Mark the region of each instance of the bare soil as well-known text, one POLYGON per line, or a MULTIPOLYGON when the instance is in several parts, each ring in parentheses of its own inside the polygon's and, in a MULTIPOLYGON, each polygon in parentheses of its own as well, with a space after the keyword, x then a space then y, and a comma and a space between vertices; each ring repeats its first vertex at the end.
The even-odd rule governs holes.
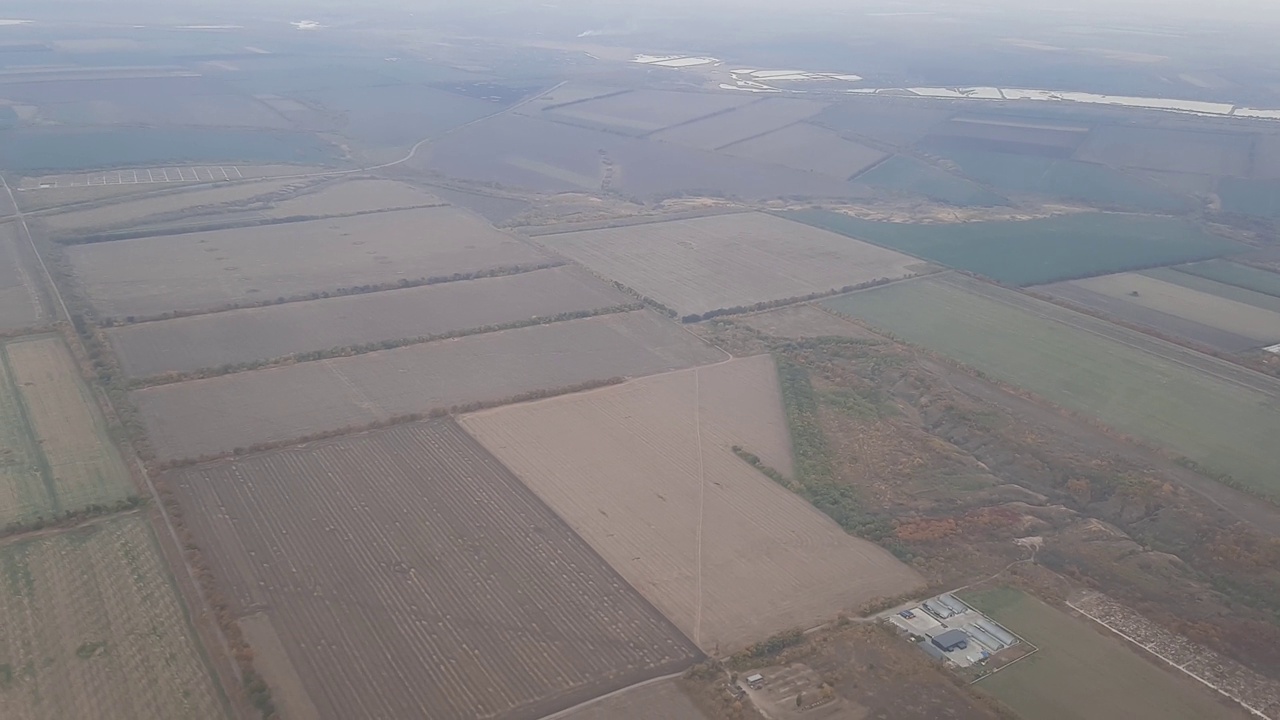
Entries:
POLYGON ((190 458, 228 452, 235 448, 285 440, 473 402, 499 401, 531 391, 548 390, 617 377, 648 375, 721 360, 724 354, 698 340, 674 323, 648 311, 635 311, 439 341, 356 356, 310 362, 149 388, 130 393, 147 426, 148 435, 160 459, 190 458))
MULTIPOLYGON (((695 648, 494 458, 449 420, 411 425, 183 471, 169 481, 189 507, 191 528, 238 614, 268 619, 287 658, 267 646, 266 680, 293 706, 310 702, 320 718, 397 717, 533 719, 628 685, 681 670, 699 658, 695 648), (290 678, 290 665, 308 700, 301 700, 290 678)), ((258 626, 249 637, 269 637, 258 626)))
POLYGON ((461 421, 623 575, 707 652, 720 657, 788 628, 817 626, 876 597, 899 595, 919 585, 918 575, 879 547, 849 535, 797 495, 763 475, 730 451, 737 443, 786 473, 791 466, 787 432, 772 359, 761 356, 639 380, 616 387, 467 415, 461 421))

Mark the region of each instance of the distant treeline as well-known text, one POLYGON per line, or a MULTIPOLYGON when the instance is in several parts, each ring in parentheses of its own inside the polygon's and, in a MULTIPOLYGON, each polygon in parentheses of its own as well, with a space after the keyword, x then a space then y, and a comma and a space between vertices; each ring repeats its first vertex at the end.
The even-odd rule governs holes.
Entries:
POLYGON ((880 278, 854 285, 847 285, 840 288, 770 301, 764 301, 748 306, 737 306, 713 310, 700 314, 689 314, 680 318, 681 322, 686 324, 698 322, 728 315, 737 315, 752 312, 757 312, 849 293, 888 284, 904 278, 893 279, 889 278, 880 278))

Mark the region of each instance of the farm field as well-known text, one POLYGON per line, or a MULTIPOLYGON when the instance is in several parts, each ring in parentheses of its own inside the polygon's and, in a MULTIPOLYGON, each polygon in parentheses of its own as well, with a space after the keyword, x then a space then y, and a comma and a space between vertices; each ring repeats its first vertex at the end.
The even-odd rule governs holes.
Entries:
POLYGON ((127 498, 133 492, 129 472, 109 437, 90 390, 84 385, 74 361, 60 337, 43 336, 6 342, 0 349, 0 381, 0 417, 4 422, 0 443, 6 451, 0 462, 0 525, 53 517, 97 504, 108 505, 127 498))
POLYGON ((811 101, 777 98, 768 98, 729 111, 655 132, 650 138, 705 150, 715 150, 749 138, 773 131, 808 118, 823 110, 825 105, 811 101))
MULTIPOLYGON (((305 181, 267 180, 259 182, 248 182, 209 188, 180 190, 134 199, 121 200, 98 206, 44 214, 30 222, 51 237, 75 240, 76 236, 107 230, 142 225, 160 218, 185 215, 203 209, 211 209, 247 203, 258 198, 267 198, 305 181)), ((62 190, 38 191, 57 195, 62 190)), ((153 192, 166 186, 152 186, 153 192)))
POLYGON ((1121 207, 1126 209, 1158 212, 1178 212, 1189 208, 1190 200, 1149 181, 1104 166, 1070 160, 1036 156, 942 147, 930 151, 954 163, 964 175, 999 193, 1038 195, 1084 203, 1103 208, 1121 207))
POLYGON ((608 128, 630 134, 641 135, 752 103, 755 98, 723 94, 689 93, 655 90, 634 90, 627 92, 557 107, 544 111, 543 115, 548 118, 575 123, 581 123, 594 128, 608 128))
POLYGON ((806 295, 873 281, 907 276, 924 264, 905 255, 763 213, 742 213, 542 236, 539 241, 596 271, 686 315, 806 295))
POLYGON ((1100 718, 1123 718, 1135 720, 1201 720, 1205 718, 1244 718, 1243 714, 1216 698, 1213 691, 1171 669, 1163 668, 1135 653, 1123 640, 1099 633, 1088 621, 1073 617, 1019 591, 1003 588, 966 594, 963 599, 1040 648, 1037 653, 979 681, 977 687, 1004 702, 1023 717, 1050 720, 1096 720, 1100 718))
POLYGON ((1250 170, 1254 136, 1243 134, 1200 132, 1163 128, 1114 125, 1105 125, 1094 129, 1076 155, 1076 159, 1113 166, 1216 176, 1246 176, 1250 170))
POLYGON ((1174 267, 1173 270, 1275 297, 1280 297, 1280 274, 1226 260, 1210 260, 1208 261, 1174 267))
POLYGON ((885 153, 844 139, 832 131, 805 123, 797 123, 772 132, 723 147, 721 152, 758 161, 826 175, 841 180, 846 180, 886 157, 885 153))
POLYGON ((0 590, 0 713, 7 720, 43 720, 51 718, 99 718, 121 720, 144 718, 179 718, 195 720, 230 717, 225 702, 214 680, 144 516, 128 513, 78 528, 0 543, 0 567, 8 580, 0 590))
POLYGON ((214 313, 110 328, 105 331, 126 375, 137 378, 173 372, 178 373, 272 359, 298 353, 406 338, 424 337, 569 313, 626 305, 635 301, 576 268, 564 266, 518 274, 214 313))
POLYGON ((72 246, 67 250, 74 272, 100 314, 110 317, 149 316, 168 312, 216 309, 238 302, 256 302, 359 285, 471 272, 502 266, 546 262, 543 253, 455 208, 443 207, 378 213, 353 217, 72 246))
POLYGON ((678 672, 699 659, 697 650, 513 475, 449 419, 411 425, 180 471, 169 480, 193 511, 192 529, 238 614, 263 612, 284 651, 260 667, 271 686, 290 676, 299 679, 291 699, 319 710, 315 717, 342 720, 358 717, 530 720, 648 678, 678 672))
POLYGON ((624 385, 465 415, 460 423, 501 460, 638 590, 710 655, 721 656, 791 627, 812 627, 877 597, 894 596, 918 586, 919 576, 880 547, 851 536, 806 501, 737 457, 730 448, 738 444, 787 475, 791 468, 789 440, 775 368, 770 356, 758 356, 629 382, 624 385))
POLYGON ((822 210, 801 210, 782 213, 785 217, 984 276, 1009 285, 1032 285, 1146 267, 1205 259, 1243 251, 1246 247, 1209 235, 1191 223, 1176 218, 1099 213, 1079 213, 1029 220, 931 224, 880 222, 822 210))
POLYGON ((963 207, 1003 205, 1009 203, 1006 199, 964 178, 950 174, 916 159, 896 154, 854 179, 853 184, 896 195, 921 196, 935 201, 963 207))
POLYGON ((161 459, 188 458, 228 452, 235 448, 279 441, 467 403, 500 401, 534 391, 548 391, 610 378, 653 374, 723 360, 723 353, 698 340, 676 324, 649 311, 633 311, 409 346, 356 356, 310 362, 143 389, 130 393, 145 421, 153 445, 161 459))
POLYGON ((827 307, 879 326, 897 336, 975 368, 991 378, 1023 388, 1069 410, 1091 416, 1115 430, 1165 448, 1213 472, 1230 474, 1241 485, 1260 494, 1280 497, 1280 485, 1273 470, 1280 457, 1274 438, 1280 436, 1280 381, 1104 321, 955 274, 945 274, 847 295, 825 302, 827 307))
POLYGON ((40 297, 32 270, 26 263, 26 254, 20 244, 26 241, 17 222, 0 223, 0 332, 15 330, 38 325, 53 320, 40 297))
POLYGON ((883 340, 880 336, 857 325, 811 304, 797 304, 761 313, 756 313, 735 318, 735 321, 771 336, 798 339, 824 337, 840 337, 860 339, 883 340))
POLYGON ((374 178, 354 178, 325 184, 314 189, 307 189, 275 201, 265 215, 274 218, 335 216, 398 209, 436 206, 445 204, 444 200, 404 182, 374 178))
POLYGON ((847 183, 812 173, 764 165, 741 158, 513 114, 503 114, 460 129, 450 135, 450 142, 436 144, 424 150, 412 164, 460 180, 553 193, 602 189, 606 175, 606 159, 613 169, 608 189, 644 198, 666 198, 678 193, 757 199, 785 196, 848 197, 853 190, 847 183))
POLYGON ((1226 352, 1239 352, 1280 342, 1280 298, 1255 293, 1194 276, 1166 270, 1104 276, 1039 287, 1038 291, 1048 293, 1106 313, 1120 320, 1146 326, 1226 352), (1255 296, 1253 304, 1234 299, 1232 295, 1247 293, 1255 296), (1173 282, 1163 278, 1171 275, 1173 282))
POLYGON ((658 717, 664 720, 706 720, 706 718, 682 691, 674 678, 638 687, 557 716, 554 720, 651 720, 658 717))

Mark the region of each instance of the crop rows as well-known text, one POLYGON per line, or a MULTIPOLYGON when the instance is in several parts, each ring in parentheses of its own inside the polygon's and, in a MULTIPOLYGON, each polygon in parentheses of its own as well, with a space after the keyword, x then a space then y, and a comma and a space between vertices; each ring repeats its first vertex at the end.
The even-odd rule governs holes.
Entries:
POLYGON ((196 511, 195 532, 242 613, 264 607, 321 717, 533 718, 609 690, 683 667, 697 655, 686 640, 491 456, 450 421, 436 421, 180 472, 173 483, 196 511))

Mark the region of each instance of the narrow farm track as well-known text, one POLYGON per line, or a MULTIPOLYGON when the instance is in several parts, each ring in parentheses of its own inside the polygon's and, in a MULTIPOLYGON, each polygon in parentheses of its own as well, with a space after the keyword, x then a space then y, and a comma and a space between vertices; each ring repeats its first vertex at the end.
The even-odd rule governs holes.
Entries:
POLYGON ((450 420, 412 425, 185 471, 173 477, 175 487, 198 516, 193 529, 229 590, 238 614, 264 611, 282 640, 309 696, 325 717, 537 718, 605 692, 685 668, 699 656, 691 644, 495 459, 450 420))

